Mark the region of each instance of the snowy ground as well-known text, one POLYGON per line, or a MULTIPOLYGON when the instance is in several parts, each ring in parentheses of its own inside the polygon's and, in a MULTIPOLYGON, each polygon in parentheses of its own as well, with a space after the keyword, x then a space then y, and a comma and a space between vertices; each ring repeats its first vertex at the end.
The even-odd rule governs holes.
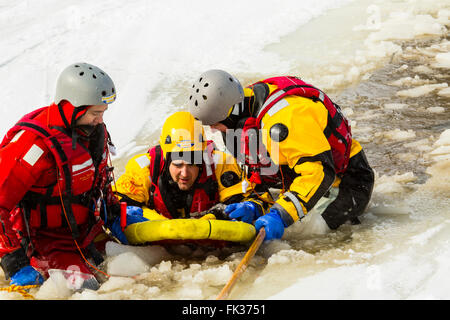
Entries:
MULTIPOLYGON (((450 45, 448 33, 450 10, 449 1, 369 0, 284 1, 281 7, 264 0, 239 2, 197 1, 187 4, 180 1, 112 1, 0 0, 0 81, 3 89, 0 98, 0 136, 25 113, 51 102, 57 75, 67 65, 80 60, 95 64, 109 73, 116 83, 118 98, 106 114, 106 122, 119 152, 114 161, 117 176, 123 172, 125 161, 134 154, 145 150, 156 141, 164 118, 175 110, 184 109, 188 85, 204 70, 220 67, 234 74, 245 84, 274 75, 295 74, 323 89, 340 105, 351 120, 355 138, 361 142, 377 175, 373 199, 361 225, 344 227, 327 233, 314 215, 288 229, 282 240, 264 244, 233 291, 232 299, 450 299, 450 245, 450 91, 448 87, 450 63, 450 45)), ((215 299, 246 251, 242 248, 209 252, 181 247, 175 252, 159 247, 130 247, 109 243, 104 269, 113 276, 96 291, 73 292, 63 282, 51 278, 32 292, 39 299, 215 299)), ((19 294, 0 292, 1 299, 21 299, 19 294)), ((0 286, 8 283, 0 276, 0 286)))

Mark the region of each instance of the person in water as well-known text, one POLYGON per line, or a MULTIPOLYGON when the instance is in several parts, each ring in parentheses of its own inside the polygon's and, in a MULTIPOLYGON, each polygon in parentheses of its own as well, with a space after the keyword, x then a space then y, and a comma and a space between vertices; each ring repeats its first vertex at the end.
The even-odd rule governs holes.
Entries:
MULTIPOLYGON (((171 114, 165 121, 161 131, 158 145, 151 147, 146 153, 138 154, 131 158, 126 165, 124 173, 120 176, 115 185, 115 191, 121 202, 126 202, 128 206, 127 219, 136 219, 151 220, 157 214, 169 219, 186 218, 199 218, 208 212, 213 213, 220 219, 232 219, 236 217, 224 214, 223 210, 211 210, 216 204, 238 202, 245 199, 259 206, 263 206, 263 201, 259 200, 249 188, 245 188, 244 193, 241 183, 241 169, 231 156, 217 149, 213 141, 207 141, 201 121, 196 120, 189 112, 182 111, 171 114)), ((123 243, 127 243, 127 239, 117 226, 112 231, 123 243)))

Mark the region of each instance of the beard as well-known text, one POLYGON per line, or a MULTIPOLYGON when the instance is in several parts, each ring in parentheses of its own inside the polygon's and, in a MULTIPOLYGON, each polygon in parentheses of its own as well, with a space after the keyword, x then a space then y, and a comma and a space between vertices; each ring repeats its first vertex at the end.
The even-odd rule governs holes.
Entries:
POLYGON ((76 129, 80 130, 84 135, 88 137, 92 135, 92 134, 95 130, 97 126, 95 125, 79 125, 75 127, 77 128, 76 129))

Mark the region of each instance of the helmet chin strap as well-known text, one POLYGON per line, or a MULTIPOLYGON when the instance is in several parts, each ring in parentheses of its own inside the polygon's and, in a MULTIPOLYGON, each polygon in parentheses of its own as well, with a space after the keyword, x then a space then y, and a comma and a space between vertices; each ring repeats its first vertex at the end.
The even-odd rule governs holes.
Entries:
POLYGON ((76 121, 83 117, 89 107, 92 107, 90 106, 85 105, 83 106, 75 107, 73 113, 72 112, 71 125, 72 127, 76 126, 76 121))
POLYGON ((85 105, 83 106, 75 107, 73 112, 72 115, 71 121, 72 141, 72 149, 76 149, 76 143, 79 136, 79 135, 76 129, 80 130, 88 137, 91 135, 95 128, 95 126, 89 125, 77 125, 77 120, 84 116, 87 110, 90 106, 85 105))

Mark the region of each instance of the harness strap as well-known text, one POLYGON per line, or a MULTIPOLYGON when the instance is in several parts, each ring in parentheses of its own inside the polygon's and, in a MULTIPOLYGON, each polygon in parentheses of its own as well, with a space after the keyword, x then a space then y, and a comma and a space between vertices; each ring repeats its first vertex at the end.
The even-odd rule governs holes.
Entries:
POLYGON ((257 123, 259 124, 264 116, 269 110, 272 106, 283 98, 288 95, 295 95, 294 91, 297 91, 298 89, 305 88, 313 89, 318 91, 318 96, 312 95, 311 97, 300 95, 311 99, 315 101, 321 101, 323 104, 325 99, 325 94, 321 91, 315 87, 310 85, 293 85, 285 88, 276 90, 271 94, 257 114, 257 123))
MULTIPOLYGON (((47 216, 46 207, 41 201, 40 205, 41 223, 41 225, 48 226, 47 216)), ((44 198, 47 199, 51 198, 51 194, 53 193, 53 187, 48 187, 45 195, 44 198)), ((64 221, 63 218, 62 221, 64 221)))
MULTIPOLYGON (((36 209, 38 204, 40 209, 40 218, 41 216, 40 224, 44 227, 48 227, 47 215, 46 208, 47 205, 61 205, 61 200, 59 196, 51 196, 54 186, 55 185, 48 187, 46 194, 44 195, 34 192, 29 191, 22 200, 22 207, 27 215, 26 218, 29 223, 30 214, 29 209, 36 209)), ((71 201, 72 204, 78 204, 87 207, 89 206, 90 196, 90 192, 86 192, 79 195, 72 196, 71 201)), ((62 226, 67 226, 67 222, 62 211, 61 216, 62 226)))
MULTIPOLYGON (((49 192, 44 195, 35 192, 29 191, 24 197, 23 201, 29 206, 34 209, 37 207, 37 204, 54 205, 60 204, 60 200, 59 196, 51 196, 51 192, 49 192)), ((79 195, 72 196, 73 203, 82 205, 88 208, 89 200, 89 190, 79 195)), ((52 186, 47 189, 52 189, 52 186)))
MULTIPOLYGON (((330 113, 328 113, 328 123, 332 123, 335 125, 331 126, 328 126, 328 124, 324 130, 324 134, 328 140, 332 134, 333 135, 340 140, 344 144, 346 149, 348 147, 348 143, 346 138, 335 128, 339 127, 343 120, 343 118, 340 112, 336 112, 335 116, 331 117, 330 113)), ((338 107, 335 103, 334 105, 338 107)))
POLYGON ((285 192, 283 195, 289 199, 294 205, 298 215, 299 219, 301 219, 306 215, 304 215, 302 207, 300 203, 300 199, 291 192, 285 192))
MULTIPOLYGON (((286 86, 275 90, 267 99, 264 104, 258 112, 256 116, 256 125, 259 129, 264 126, 262 119, 267 113, 272 115, 287 106, 287 102, 283 98, 289 95, 295 95, 311 99, 315 102, 319 101, 324 105, 328 112, 327 124, 323 132, 326 137, 334 147, 333 156, 336 156, 335 161, 337 161, 336 165, 336 169, 338 173, 344 172, 348 164, 351 142, 351 135, 350 127, 341 111, 340 107, 336 104, 323 92, 319 89, 309 84, 302 84, 304 82, 296 77, 294 82, 293 77, 286 77, 296 84, 286 86), (301 83, 296 82, 298 79, 301 83)), ((275 85, 277 82, 274 79, 275 85)))
POLYGON ((151 184, 149 192, 149 201, 148 206, 153 209, 155 207, 154 204, 154 194, 158 180, 162 170, 161 165, 162 150, 159 144, 154 149, 154 155, 151 157, 151 161, 152 165, 150 166, 151 172, 151 184))

